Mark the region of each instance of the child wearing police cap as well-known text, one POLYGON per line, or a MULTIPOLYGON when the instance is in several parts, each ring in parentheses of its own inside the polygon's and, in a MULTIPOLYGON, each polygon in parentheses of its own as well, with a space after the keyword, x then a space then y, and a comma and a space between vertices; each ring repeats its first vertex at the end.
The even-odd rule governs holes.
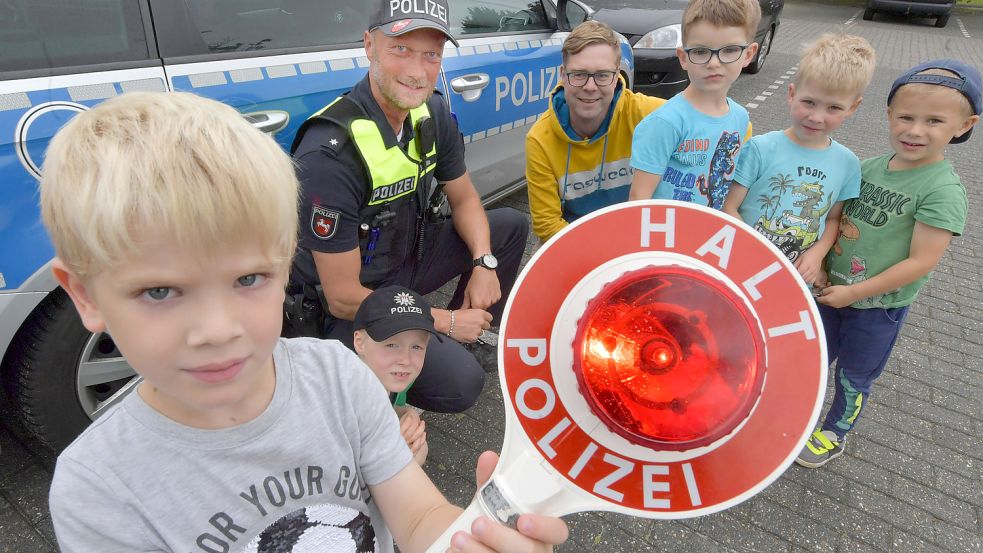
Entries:
POLYGON ((888 96, 889 137, 894 152, 867 160, 861 163, 861 188, 859 197, 846 203, 837 244, 827 258, 828 282, 817 299, 824 326, 830 361, 836 360, 835 396, 822 426, 812 435, 795 461, 806 467, 817 468, 843 453, 846 437, 869 398, 872 384, 884 369, 909 308, 952 240, 963 232, 968 208, 967 192, 945 155, 946 145, 965 142, 981 115, 981 77, 977 69, 960 61, 948 59, 925 62, 910 69, 894 82, 888 96))
POLYGON ((401 433, 418 464, 424 465, 428 454, 425 424, 415 409, 406 405, 406 393, 422 370, 430 335, 442 342, 440 335, 435 330, 429 303, 419 294, 402 286, 391 286, 375 290, 363 300, 354 318, 354 350, 378 378, 389 393, 394 409, 399 417, 401 433))

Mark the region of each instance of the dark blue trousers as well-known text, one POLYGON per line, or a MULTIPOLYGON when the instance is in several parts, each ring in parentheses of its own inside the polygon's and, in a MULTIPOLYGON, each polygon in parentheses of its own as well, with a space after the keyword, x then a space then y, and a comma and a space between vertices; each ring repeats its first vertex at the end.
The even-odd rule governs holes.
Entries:
POLYGON ((842 439, 854 426, 870 395, 873 382, 879 377, 887 363, 910 307, 858 309, 850 307, 834 308, 820 304, 818 308, 824 325, 830 364, 836 360, 835 383, 835 395, 821 429, 833 432, 842 439))

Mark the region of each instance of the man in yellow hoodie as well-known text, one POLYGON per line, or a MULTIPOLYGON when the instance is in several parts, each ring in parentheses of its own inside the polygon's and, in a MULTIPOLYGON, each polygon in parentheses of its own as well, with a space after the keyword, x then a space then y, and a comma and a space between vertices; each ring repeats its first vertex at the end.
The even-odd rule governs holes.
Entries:
POLYGON ((633 93, 619 74, 621 51, 618 36, 608 25, 597 21, 586 21, 571 32, 562 45, 562 82, 552 93, 549 107, 533 126, 526 137, 526 172, 530 209, 534 231, 544 242, 568 224, 581 216, 600 208, 627 200, 632 178, 630 163, 632 135, 637 122, 666 102, 662 99, 633 93))

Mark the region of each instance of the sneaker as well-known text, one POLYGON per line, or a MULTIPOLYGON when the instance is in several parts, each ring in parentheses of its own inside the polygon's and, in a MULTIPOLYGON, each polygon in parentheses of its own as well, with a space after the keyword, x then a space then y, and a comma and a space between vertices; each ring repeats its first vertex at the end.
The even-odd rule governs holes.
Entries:
POLYGON ((474 343, 464 344, 465 349, 469 351, 483 368, 488 373, 497 371, 498 367, 497 362, 497 347, 498 335, 493 332, 485 330, 480 334, 478 338, 474 343))
POLYGON ((817 468, 823 466, 831 460, 843 454, 845 446, 845 438, 839 439, 836 434, 831 431, 816 430, 812 435, 796 459, 796 463, 802 466, 810 468, 817 468))

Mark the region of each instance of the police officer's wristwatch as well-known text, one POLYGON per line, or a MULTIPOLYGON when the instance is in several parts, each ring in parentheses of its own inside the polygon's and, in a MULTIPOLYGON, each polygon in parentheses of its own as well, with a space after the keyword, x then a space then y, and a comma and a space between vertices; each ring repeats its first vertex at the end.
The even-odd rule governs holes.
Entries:
POLYGON ((489 253, 480 256, 473 260, 473 267, 483 267, 487 269, 494 270, 498 267, 498 261, 496 257, 489 253))

